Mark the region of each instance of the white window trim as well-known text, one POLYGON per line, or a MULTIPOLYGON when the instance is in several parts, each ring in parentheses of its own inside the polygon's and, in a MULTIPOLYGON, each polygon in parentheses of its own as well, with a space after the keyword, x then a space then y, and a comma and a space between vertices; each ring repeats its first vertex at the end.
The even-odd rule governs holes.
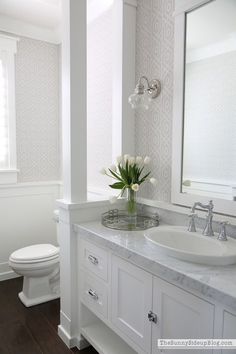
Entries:
POLYGON ((19 38, 4 35, 0 34, 0 49, 6 51, 8 59, 7 61, 8 79, 8 91, 9 125, 9 151, 10 155, 9 160, 9 169, 0 170, 0 184, 17 183, 17 175, 19 171, 17 169, 16 146, 16 119, 15 96, 15 55, 17 51, 17 43, 19 40, 19 38))

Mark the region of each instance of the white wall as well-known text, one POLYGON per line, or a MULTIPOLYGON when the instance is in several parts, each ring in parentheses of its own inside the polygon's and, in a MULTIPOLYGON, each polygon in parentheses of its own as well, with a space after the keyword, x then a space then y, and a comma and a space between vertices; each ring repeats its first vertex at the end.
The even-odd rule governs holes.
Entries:
POLYGON ((107 179, 98 172, 104 167, 109 167, 112 162, 112 81, 113 69, 112 65, 113 53, 113 34, 112 11, 112 6, 99 13, 99 6, 94 6, 94 2, 89 2, 88 7, 87 43, 87 158, 88 160, 87 169, 88 190, 97 190, 106 188, 107 183, 107 179), (97 16, 92 16, 92 11, 94 15, 98 12, 97 16))
POLYGON ((235 184, 236 176, 236 143, 235 139, 236 123, 236 102, 235 98, 236 86, 236 81, 231 79, 236 76, 236 51, 235 51, 186 64, 186 71, 185 100, 184 156, 183 173, 184 179, 199 180, 211 183, 215 182, 227 185, 235 184))
POLYGON ((17 166, 20 171, 17 185, 0 185, 0 281, 15 276, 8 266, 9 255, 16 249, 33 244, 42 243, 51 243, 56 244, 56 226, 53 220, 53 211, 55 207, 55 200, 60 197, 60 186, 57 182, 60 178, 60 142, 59 91, 59 49, 58 45, 32 39, 21 37, 18 46, 18 50, 16 58, 16 106, 17 166))

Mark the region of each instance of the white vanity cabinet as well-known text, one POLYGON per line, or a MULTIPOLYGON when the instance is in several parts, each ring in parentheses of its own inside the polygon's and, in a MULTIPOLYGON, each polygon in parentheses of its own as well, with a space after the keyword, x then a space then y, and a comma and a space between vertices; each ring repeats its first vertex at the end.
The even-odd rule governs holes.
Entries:
MULTIPOLYGON (((222 338, 231 339, 235 339, 236 337, 236 315, 233 314, 227 311, 224 311, 223 314, 223 323, 222 334, 222 338)), ((233 350, 222 350, 222 354, 230 353, 232 354, 233 352, 233 350)))
MULTIPOLYGON (((127 335, 142 348, 145 353, 150 353, 157 354, 162 352, 157 347, 157 340, 163 338, 213 338, 214 334, 214 306, 206 301, 160 279, 125 261, 118 257, 112 256, 112 320, 113 324, 127 335), (149 320, 148 315, 151 310, 153 318, 149 320)), ((183 354, 188 351, 172 350, 163 350, 162 353, 183 354)), ((209 354, 212 352, 208 350, 200 352, 203 354, 209 354)), ((190 352, 197 354, 197 349, 190 352)))
MULTIPOLYGON (((153 325, 152 338, 152 353, 156 354, 161 352, 157 348, 157 339, 169 339, 173 338, 177 339, 198 338, 213 338, 214 332, 214 305, 162 280, 155 277, 153 283, 153 311, 157 316, 157 324, 153 325)), ((163 353, 179 354, 188 353, 189 350, 184 351, 176 350, 162 350, 163 353)), ((213 351, 207 350, 201 350, 201 354, 209 354, 213 351)), ((199 350, 191 350, 191 353, 199 354, 199 350)))
MULTIPOLYGON (((188 354, 188 350, 160 350, 157 346, 157 339, 215 338, 236 338, 236 316, 216 303, 211 303, 206 299, 197 296, 155 276, 128 261, 121 258, 108 249, 100 247, 82 239, 79 246, 80 273, 79 275, 80 301, 89 311, 88 320, 84 321, 86 310, 81 321, 81 334, 92 343, 99 353, 106 354, 157 354, 161 353, 180 354, 188 354), (108 351, 100 349, 105 337, 110 339, 112 333, 114 337, 108 351), (112 344, 115 340, 116 344, 113 349, 112 344), (99 345, 95 343, 101 338, 99 345), (102 338, 98 331, 103 332, 102 338), (94 332, 97 339, 93 338, 94 332), (91 318, 91 313, 95 316, 91 318)), ((209 354, 214 352, 210 350, 201 350, 201 354, 209 354)), ((227 352, 217 350, 213 353, 223 354, 227 352)), ((199 354, 199 350, 191 350, 191 353, 199 354)))
POLYGON ((111 290, 112 298, 112 306, 111 313, 112 323, 121 331, 128 336, 143 349, 145 353, 151 353, 151 322, 148 321, 147 315, 152 307, 152 275, 125 261, 118 257, 114 256, 112 258, 112 286, 111 290))

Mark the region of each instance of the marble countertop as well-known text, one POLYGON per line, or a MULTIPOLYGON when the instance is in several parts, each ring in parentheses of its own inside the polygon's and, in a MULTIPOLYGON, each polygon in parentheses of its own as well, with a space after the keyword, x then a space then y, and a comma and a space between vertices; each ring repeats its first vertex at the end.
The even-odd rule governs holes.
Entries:
POLYGON ((193 291, 205 296, 210 300, 216 301, 231 308, 236 311, 236 265, 226 266, 209 266, 196 264, 182 261, 168 256, 161 253, 156 245, 147 240, 144 236, 142 231, 133 232, 129 231, 112 230, 105 227, 98 221, 93 221, 74 225, 76 231, 85 239, 103 247, 110 249, 117 255, 127 260, 149 272, 171 283, 181 287, 187 290, 193 291))

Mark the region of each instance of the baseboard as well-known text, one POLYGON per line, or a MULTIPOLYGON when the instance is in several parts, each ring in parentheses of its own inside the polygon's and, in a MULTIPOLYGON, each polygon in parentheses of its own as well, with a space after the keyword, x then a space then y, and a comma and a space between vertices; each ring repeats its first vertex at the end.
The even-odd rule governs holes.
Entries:
POLYGON ((63 327, 64 326, 60 325, 58 327, 58 334, 59 336, 69 349, 70 348, 76 347, 80 350, 87 348, 87 347, 91 345, 82 337, 78 338, 79 337, 71 337, 63 327))
POLYGON ((2 264, 0 264, 0 281, 2 281, 15 278, 20 277, 20 276, 13 271, 11 270, 1 271, 1 268, 2 264))
POLYGON ((70 343, 71 345, 71 339, 72 339, 62 326, 63 325, 59 325, 58 328, 58 334, 59 336, 69 349, 70 347, 71 349, 70 343))
MULTIPOLYGON (((76 347, 80 350, 82 350, 90 346, 92 345, 86 340, 86 339, 81 336, 80 340, 79 338, 76 338, 76 343, 75 347, 76 347)), ((73 348, 72 346, 71 348, 73 348)))

